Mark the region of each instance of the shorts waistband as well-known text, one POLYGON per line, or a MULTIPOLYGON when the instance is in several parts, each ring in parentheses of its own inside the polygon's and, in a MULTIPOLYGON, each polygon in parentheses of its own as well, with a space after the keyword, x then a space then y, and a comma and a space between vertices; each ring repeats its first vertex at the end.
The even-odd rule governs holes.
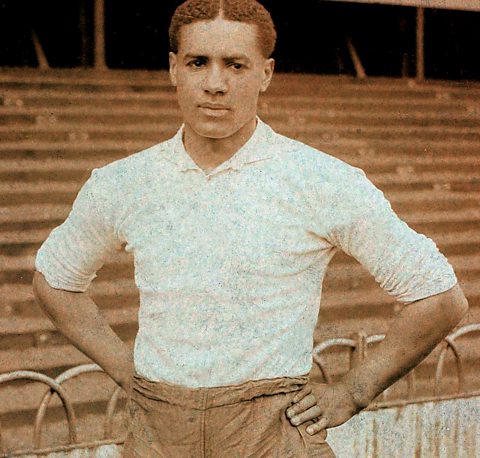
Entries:
POLYGON ((133 378, 132 398, 139 395, 154 400, 165 401, 171 404, 202 410, 247 401, 259 396, 291 392, 301 390, 303 386, 309 382, 309 374, 292 377, 282 377, 267 379, 250 380, 239 384, 211 387, 192 388, 163 381, 159 382, 149 380, 136 373, 133 378))

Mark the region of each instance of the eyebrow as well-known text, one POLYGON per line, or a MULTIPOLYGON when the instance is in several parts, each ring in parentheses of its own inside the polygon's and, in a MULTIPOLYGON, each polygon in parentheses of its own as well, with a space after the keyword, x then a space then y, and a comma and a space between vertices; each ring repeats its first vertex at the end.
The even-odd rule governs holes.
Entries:
MULTIPOLYGON (((242 54, 238 54, 238 55, 227 56, 222 58, 223 61, 228 62, 235 60, 243 60, 249 62, 250 62, 250 60, 246 55, 242 54)), ((208 56, 203 55, 199 54, 198 55, 194 54, 186 54, 184 58, 185 60, 192 59, 202 59, 209 60, 208 56)))

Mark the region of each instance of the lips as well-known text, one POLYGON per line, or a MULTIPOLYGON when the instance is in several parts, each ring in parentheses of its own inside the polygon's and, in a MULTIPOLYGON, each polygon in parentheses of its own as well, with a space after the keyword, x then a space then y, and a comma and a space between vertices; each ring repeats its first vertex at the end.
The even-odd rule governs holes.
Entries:
POLYGON ((198 105, 200 109, 205 115, 215 117, 220 117, 226 115, 229 111, 229 110, 228 106, 220 104, 205 103, 203 104, 198 105))
POLYGON ((206 103, 199 104, 199 107, 202 108, 214 109, 227 110, 229 109, 227 105, 219 104, 207 103, 206 103))

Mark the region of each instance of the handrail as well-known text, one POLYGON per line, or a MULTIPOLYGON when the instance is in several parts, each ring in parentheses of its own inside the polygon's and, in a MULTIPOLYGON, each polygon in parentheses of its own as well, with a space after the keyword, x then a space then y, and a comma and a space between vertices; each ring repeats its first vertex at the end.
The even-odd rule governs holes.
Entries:
MULTIPOLYGON (((332 377, 328 372, 325 363, 322 358, 322 353, 331 348, 336 347, 348 347, 355 358, 350 359, 350 367, 360 362, 365 358, 369 345, 381 342, 385 336, 384 334, 372 335, 368 337, 361 333, 357 333, 350 338, 332 338, 321 342, 314 347, 312 356, 314 361, 318 366, 326 383, 331 383, 332 377)), ((480 323, 475 324, 468 324, 456 330, 444 339, 441 344, 441 350, 437 360, 435 373, 434 392, 434 396, 440 397, 441 393, 441 383, 445 361, 447 351, 450 349, 455 359, 457 380, 457 385, 454 394, 459 395, 465 388, 465 372, 459 349, 455 342, 459 338, 474 332, 480 332, 480 323)), ((407 387, 406 400, 413 400, 415 396, 415 374, 412 369, 404 378, 407 383, 407 387)), ((388 389, 381 394, 384 400, 388 389)))
POLYGON ((439 356, 436 370, 435 381, 435 395, 440 395, 440 385, 446 353, 450 347, 456 360, 458 383, 456 392, 459 393, 465 388, 465 381, 464 368, 457 348, 455 342, 456 339, 474 332, 480 332, 480 323, 476 324, 470 324, 462 327, 455 331, 444 339, 445 344, 439 356))
MULTIPOLYGON (((103 372, 102 368, 95 364, 84 364, 69 369, 53 379, 43 374, 32 371, 14 371, 0 375, 0 384, 22 379, 26 379, 45 383, 50 388, 44 395, 38 407, 34 425, 34 442, 32 450, 5 452, 2 446, 2 427, 0 423, 0 457, 17 456, 28 453, 36 453, 59 450, 71 450, 83 446, 110 444, 121 444, 124 440, 120 438, 113 438, 113 416, 119 399, 123 392, 122 387, 116 386, 108 402, 105 414, 103 439, 79 445, 77 438, 77 423, 72 403, 62 384, 70 379, 94 372, 103 372), (47 408, 53 393, 58 393, 66 412, 69 430, 69 444, 41 449, 41 431, 47 408)), ((401 400, 385 400, 385 392, 380 400, 369 406, 368 410, 372 410, 405 405, 418 402, 431 402, 449 399, 455 399, 480 395, 480 390, 470 393, 462 392, 465 388, 465 375, 460 352, 456 340, 475 332, 480 332, 480 323, 464 325, 452 333, 443 340, 435 369, 434 396, 419 398, 415 398, 415 380, 414 371, 409 372, 404 378, 407 383, 407 390, 405 398, 401 400), (453 394, 442 395, 440 390, 446 356, 450 349, 455 359, 456 366, 457 386, 453 394)), ((359 364, 366 357, 369 346, 380 342, 385 338, 385 334, 376 334, 368 336, 363 333, 357 333, 353 336, 327 339, 316 345, 312 351, 312 358, 319 368, 326 383, 332 383, 332 377, 329 373, 324 362, 323 355, 327 350, 337 347, 342 348, 347 347, 350 353, 350 367, 359 364)))
MULTIPOLYGON (((43 422, 49 402, 55 390, 50 389, 44 395, 37 411, 34 429, 34 449, 40 449, 41 441, 41 429, 43 425, 43 422)), ((67 370, 54 379, 55 382, 59 385, 66 381, 85 373, 100 371, 104 371, 101 367, 95 364, 85 364, 67 370)))
MULTIPOLYGON (((75 444, 77 442, 76 423, 75 413, 72 405, 65 391, 59 383, 47 376, 33 371, 15 371, 4 374, 0 374, 0 384, 22 379, 26 379, 40 382, 46 384, 59 395, 66 412, 69 430, 69 439, 71 444, 75 444)), ((3 445, 0 441, 0 451, 3 451, 3 445)), ((0 440, 1 438, 1 430, 0 432, 0 440)))

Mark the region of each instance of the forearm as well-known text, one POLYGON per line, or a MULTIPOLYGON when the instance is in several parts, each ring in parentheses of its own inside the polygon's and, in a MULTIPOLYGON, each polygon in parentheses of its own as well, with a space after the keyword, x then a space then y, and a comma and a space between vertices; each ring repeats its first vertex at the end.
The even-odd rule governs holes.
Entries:
POLYGON ((94 301, 85 293, 75 293, 51 288, 46 282, 42 275, 36 272, 33 285, 36 298, 43 310, 60 332, 66 336, 75 346, 105 370, 112 378, 118 384, 128 391, 131 377, 134 371, 132 352, 112 329, 94 301))
POLYGON ((458 285, 447 292, 421 300, 408 305, 397 316, 382 342, 368 354, 367 358, 358 366, 349 371, 342 379, 359 408, 364 408, 383 391, 421 362, 435 347, 459 322, 464 315, 468 307, 466 300, 458 285))

